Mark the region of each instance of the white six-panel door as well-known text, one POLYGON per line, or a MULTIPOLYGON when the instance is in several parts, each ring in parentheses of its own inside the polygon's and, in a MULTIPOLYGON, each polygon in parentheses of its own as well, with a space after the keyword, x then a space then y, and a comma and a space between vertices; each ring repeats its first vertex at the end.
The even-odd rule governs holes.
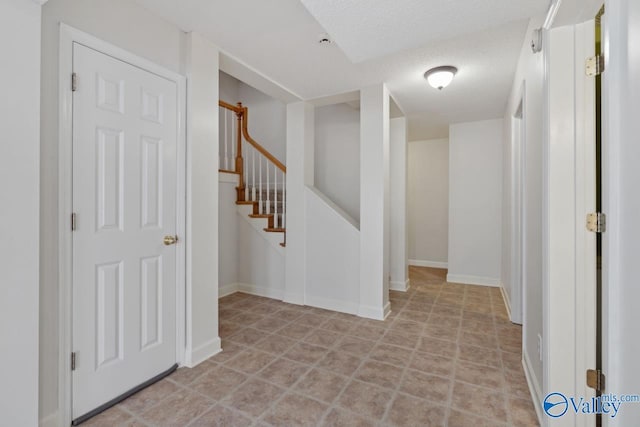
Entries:
POLYGON ((72 374, 73 418, 78 418, 171 367, 176 362, 176 246, 163 244, 164 237, 176 235, 177 88, 175 83, 82 45, 73 44, 73 69, 77 76, 77 89, 73 94, 73 208, 76 218, 73 234, 73 350, 76 354, 76 367, 72 374))

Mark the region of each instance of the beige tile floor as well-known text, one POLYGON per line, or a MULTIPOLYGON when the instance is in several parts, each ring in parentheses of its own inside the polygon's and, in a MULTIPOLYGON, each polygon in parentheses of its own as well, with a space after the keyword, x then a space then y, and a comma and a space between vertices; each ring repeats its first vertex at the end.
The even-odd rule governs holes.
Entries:
POLYGON ((445 283, 445 270, 411 267, 410 272, 412 287, 408 293, 390 292, 392 314, 383 322, 237 293, 220 300, 220 331, 224 351, 192 369, 184 368, 87 422, 85 426, 436 426, 462 427, 538 426, 521 365, 521 327, 509 323, 499 289, 445 283))

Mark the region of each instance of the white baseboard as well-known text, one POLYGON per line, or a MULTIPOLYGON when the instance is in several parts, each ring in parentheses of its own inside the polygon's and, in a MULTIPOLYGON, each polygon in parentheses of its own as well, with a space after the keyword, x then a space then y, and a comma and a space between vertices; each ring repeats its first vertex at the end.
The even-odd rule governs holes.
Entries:
POLYGON ((441 262, 435 261, 421 260, 409 259, 408 264, 412 266, 425 267, 444 269, 448 269, 448 262, 441 262))
POLYGON ((238 292, 238 283, 232 283, 220 287, 219 289, 219 293, 218 297, 221 298, 232 294, 238 292))
POLYGON ((408 279, 404 282, 398 281, 390 281, 390 289, 396 291, 405 292, 409 290, 410 288, 410 279, 408 279))
MULTIPOLYGON (((262 287, 246 283, 233 283, 231 284, 225 285, 219 289, 219 298, 230 295, 237 292, 241 292, 257 296, 265 297, 280 300, 284 300, 284 291, 281 289, 275 289, 264 287, 262 287)), ((296 302, 286 301, 287 302, 297 304, 304 304, 296 302)))
POLYGON ((485 277, 477 276, 457 275, 453 274, 447 274, 447 282, 465 284, 485 286, 494 287, 500 287, 500 280, 496 278, 485 277))
POLYGON ((359 317, 367 318, 375 320, 384 320, 390 313, 390 304, 388 301, 385 306, 381 307, 375 307, 371 306, 359 305, 357 313, 359 317))
POLYGON ((189 348, 185 353, 185 366, 191 368, 196 366, 209 358, 222 351, 221 346, 221 341, 219 337, 215 337, 194 349, 190 350, 189 348))
POLYGON ((542 393, 538 383, 534 381, 535 377, 529 358, 526 352, 523 352, 523 356, 522 363, 525 375, 525 376, 534 406, 540 425, 543 425, 542 421, 544 416, 543 414, 542 401, 542 393))
POLYGON ((391 306, 390 301, 388 301, 383 308, 383 320, 387 318, 391 312, 391 306))
POLYGON ((500 289, 503 300, 504 303, 507 311, 508 317, 512 322, 513 324, 513 319, 511 313, 511 307, 510 300, 504 288, 504 284, 500 283, 500 289))
POLYGON ((237 283, 238 291, 253 295, 275 299, 282 300, 284 296, 284 289, 276 289, 258 286, 250 284, 242 283, 237 283))
POLYGON ((41 418, 38 423, 39 427, 57 427, 59 426, 61 422, 59 419, 59 415, 58 411, 53 412, 55 413, 50 414, 45 417, 41 418))
POLYGON ((291 304, 300 305, 305 305, 305 298, 304 294, 293 293, 284 291, 283 296, 283 302, 291 304))
POLYGON ((356 315, 358 312, 358 304, 344 301, 336 300, 320 297, 309 295, 307 293, 305 304, 309 306, 320 308, 333 311, 356 315))

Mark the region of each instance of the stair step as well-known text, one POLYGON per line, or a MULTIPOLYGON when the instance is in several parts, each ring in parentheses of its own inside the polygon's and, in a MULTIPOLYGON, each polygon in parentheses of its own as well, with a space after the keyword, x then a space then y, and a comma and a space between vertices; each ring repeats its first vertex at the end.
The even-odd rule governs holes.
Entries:
MULTIPOLYGON (((249 217, 254 218, 263 218, 267 219, 271 218, 275 218, 277 216, 273 213, 269 213, 269 214, 264 213, 262 214, 249 214, 249 217)), ((281 220, 283 216, 283 215, 280 211, 277 215, 278 220, 281 220)))
POLYGON ((284 228, 264 228, 264 231, 269 232, 278 232, 283 233, 287 230, 284 228))

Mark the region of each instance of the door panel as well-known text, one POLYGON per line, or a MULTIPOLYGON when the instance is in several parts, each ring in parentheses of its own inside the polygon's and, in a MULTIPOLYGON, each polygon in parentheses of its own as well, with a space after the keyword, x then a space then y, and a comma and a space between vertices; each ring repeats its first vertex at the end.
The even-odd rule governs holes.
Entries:
POLYGON ((76 354, 76 368, 73 372, 73 419, 79 418, 169 368, 176 362, 176 343, 175 339, 176 245, 164 246, 163 236, 176 234, 177 89, 176 83, 81 45, 74 44, 73 68, 78 80, 78 87, 73 96, 73 210, 76 215, 76 229, 73 234, 73 350, 76 354))

